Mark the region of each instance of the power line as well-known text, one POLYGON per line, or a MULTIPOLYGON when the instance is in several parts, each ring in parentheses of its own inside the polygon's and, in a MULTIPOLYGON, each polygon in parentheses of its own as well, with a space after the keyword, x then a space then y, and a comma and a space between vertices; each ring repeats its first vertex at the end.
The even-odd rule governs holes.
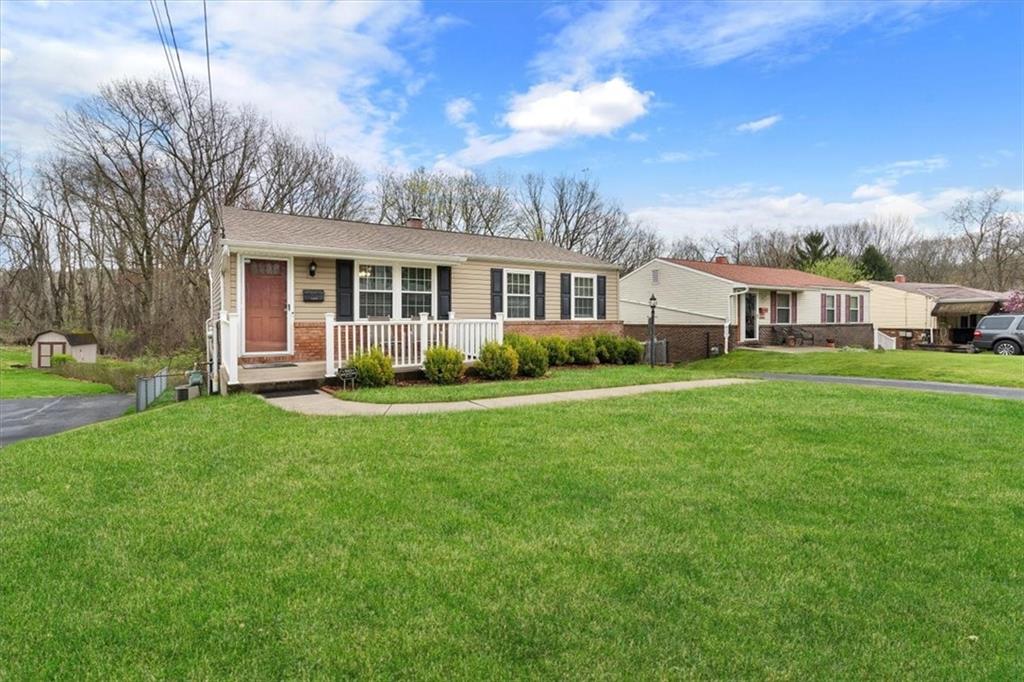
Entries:
MULTIPOLYGON (((207 8, 207 1, 203 0, 204 35, 205 39, 208 85, 208 96, 210 108, 210 120, 211 136, 216 142, 216 117, 212 92, 212 78, 209 39, 207 8)), ((210 207, 213 214, 211 218, 217 220, 218 224, 218 230, 222 238, 224 237, 223 226, 216 214, 217 213, 216 204, 211 195, 210 207)), ((212 158, 209 171, 212 173, 212 158)))

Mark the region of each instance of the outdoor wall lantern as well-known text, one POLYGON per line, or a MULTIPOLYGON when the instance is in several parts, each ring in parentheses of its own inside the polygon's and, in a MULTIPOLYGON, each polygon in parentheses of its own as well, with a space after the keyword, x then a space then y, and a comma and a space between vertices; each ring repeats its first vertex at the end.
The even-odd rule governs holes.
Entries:
POLYGON ((309 264, 308 271, 310 278, 314 278, 316 274, 317 269, 317 265, 315 260, 311 260, 309 264))

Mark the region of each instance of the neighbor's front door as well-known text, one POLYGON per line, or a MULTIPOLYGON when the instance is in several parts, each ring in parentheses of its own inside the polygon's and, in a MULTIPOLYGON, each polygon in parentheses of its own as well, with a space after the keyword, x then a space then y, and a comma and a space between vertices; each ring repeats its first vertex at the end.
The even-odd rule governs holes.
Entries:
POLYGON ((756 293, 745 293, 744 340, 755 340, 758 336, 757 323, 758 307, 757 309, 758 298, 756 293))
POLYGON ((278 260, 248 259, 245 263, 245 353, 264 352, 281 352, 288 350, 287 327, 288 316, 287 285, 287 262, 278 260))

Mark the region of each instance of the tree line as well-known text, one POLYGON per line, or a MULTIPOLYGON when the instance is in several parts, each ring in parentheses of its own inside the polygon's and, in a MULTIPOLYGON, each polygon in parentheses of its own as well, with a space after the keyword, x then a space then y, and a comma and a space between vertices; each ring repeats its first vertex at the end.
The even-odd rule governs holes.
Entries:
MULTIPOLYGON (((719 237, 666 243, 655 230, 631 218, 588 173, 557 175, 454 174, 423 169, 406 172, 383 170, 372 179, 363 168, 325 144, 298 136, 253 109, 212 102, 199 82, 181 90, 160 79, 117 81, 102 87, 97 95, 67 110, 55 124, 51 149, 28 167, 19 156, 0 157, 0 335, 6 342, 22 340, 47 327, 94 330, 107 351, 116 353, 167 352, 200 344, 209 308, 207 271, 219 204, 321 217, 401 224, 410 216, 422 217, 427 228, 542 240, 616 263, 626 272, 657 255, 704 259, 727 254, 734 262, 793 266, 801 236, 781 230, 729 230, 719 237)), ((1000 289, 1022 284, 1022 242, 1019 215, 1003 209, 998 191, 960 204, 948 217, 959 233, 931 237, 915 231, 909 221, 895 219, 825 227, 821 233, 835 255, 861 261, 869 245, 911 278, 959 282, 1000 289)))

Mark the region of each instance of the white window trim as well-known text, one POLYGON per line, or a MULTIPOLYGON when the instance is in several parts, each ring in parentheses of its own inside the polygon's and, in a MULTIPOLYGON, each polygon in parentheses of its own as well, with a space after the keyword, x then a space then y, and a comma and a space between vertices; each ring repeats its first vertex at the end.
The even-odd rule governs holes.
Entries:
POLYGON ((597 287, 597 275, 592 273, 571 273, 571 295, 570 316, 572 320, 598 320, 597 309, 597 300, 598 296, 597 287), (592 285, 593 315, 589 317, 578 317, 576 314, 575 301, 577 297, 576 292, 576 280, 578 277, 592 280, 592 285))
MULTIPOLYGON (((531 320, 535 319, 535 290, 534 271, 522 269, 503 269, 502 273, 503 281, 502 293, 503 297, 503 309, 505 320, 531 320), (512 317, 509 315, 508 296, 508 274, 524 274, 529 276, 530 290, 528 295, 530 312, 528 317, 512 317)), ((522 294, 514 294, 514 296, 522 296, 522 294)))
POLYGON ((776 291, 776 324, 794 324, 792 313, 792 309, 793 297, 796 295, 792 292, 782 291, 776 291), (788 313, 787 317, 790 318, 785 322, 779 321, 779 309, 785 309, 788 313), (779 297, 785 295, 789 298, 787 306, 781 306, 779 303, 780 299, 779 297))
POLYGON ((838 300, 839 296, 835 294, 825 294, 825 319, 823 322, 826 324, 837 324, 838 300), (830 310, 832 313, 832 321, 828 319, 830 310), (833 299, 831 307, 829 305, 829 298, 833 299))
MULTIPOLYGON (((431 265, 420 262, 398 261, 390 261, 375 259, 356 260, 353 265, 353 289, 354 293, 353 312, 354 321, 369 321, 360 315, 360 303, 359 296, 361 292, 359 285, 359 272, 360 266, 390 266, 392 270, 392 315, 390 319, 397 322, 405 320, 401 316, 401 298, 402 292, 401 267, 426 268, 431 270, 431 308, 430 315, 432 319, 437 319, 438 278, 436 265, 431 265)), ((412 293, 426 293, 424 292, 408 292, 412 293)))
POLYGON ((286 356, 294 354, 294 303, 295 299, 294 288, 294 258, 290 256, 285 257, 243 253, 236 253, 236 286, 237 292, 235 309, 239 322, 239 335, 240 357, 253 357, 286 356), (287 349, 283 351, 261 351, 247 352, 245 348, 245 284, 245 276, 244 265, 246 259, 283 261, 287 263, 286 286, 286 319, 287 349))

